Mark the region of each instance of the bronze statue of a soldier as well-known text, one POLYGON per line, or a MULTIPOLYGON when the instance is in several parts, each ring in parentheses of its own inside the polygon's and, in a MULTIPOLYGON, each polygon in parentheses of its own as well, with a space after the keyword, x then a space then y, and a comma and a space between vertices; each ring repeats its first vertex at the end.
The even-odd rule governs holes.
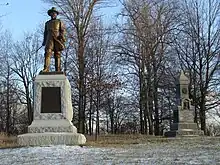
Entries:
POLYGON ((65 40, 65 30, 64 25, 61 21, 61 20, 56 18, 59 13, 54 6, 50 10, 48 10, 48 15, 51 16, 51 19, 45 23, 44 38, 42 45, 43 46, 45 46, 45 51, 44 58, 45 56, 44 66, 44 70, 43 68, 42 72, 49 72, 50 60, 52 54, 54 51, 55 65, 55 71, 60 72, 61 70, 61 51, 66 47, 64 46, 65 40))

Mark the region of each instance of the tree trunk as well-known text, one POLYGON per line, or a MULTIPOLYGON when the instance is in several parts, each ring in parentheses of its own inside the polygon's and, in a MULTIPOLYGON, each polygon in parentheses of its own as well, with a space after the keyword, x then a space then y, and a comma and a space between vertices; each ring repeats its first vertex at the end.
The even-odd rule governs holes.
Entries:
POLYGON ((206 110, 204 98, 202 95, 202 100, 200 106, 200 116, 201 130, 203 130, 205 135, 207 135, 206 124, 206 113, 205 115, 206 110))
POLYGON ((97 103, 96 110, 96 139, 98 139, 98 135, 100 134, 100 126, 99 115, 100 101, 100 92, 101 91, 97 90, 97 98, 96 99, 97 103))
POLYGON ((148 126, 147 122, 148 113, 147 98, 146 83, 145 68, 144 57, 145 53, 143 52, 143 48, 141 51, 142 58, 143 59, 139 60, 139 73, 140 89, 140 104, 139 102, 140 106, 140 128, 141 128, 140 130, 141 134, 147 134, 148 132, 148 126))
POLYGON ((31 101, 29 93, 28 87, 25 87, 26 95, 27 104, 28 116, 28 124, 30 125, 32 123, 33 119, 33 113, 32 108, 31 101))
POLYGON ((148 100, 149 113, 148 118, 149 131, 149 135, 153 135, 154 134, 153 123, 153 112, 152 114, 153 110, 153 96, 152 91, 149 86, 148 95, 149 95, 148 100))
POLYGON ((109 132, 109 122, 107 114, 106 116, 106 130, 108 134, 109 132))
POLYGON ((148 101, 147 88, 145 84, 145 81, 144 83, 144 129, 145 127, 144 133, 147 134, 148 134, 148 126, 149 112, 148 101))
MULTIPOLYGON (((141 73, 141 70, 139 73, 139 79, 140 83, 139 81, 140 85, 140 97, 139 104, 140 114, 139 112, 140 118, 140 133, 143 134, 144 134, 144 124, 143 117, 144 103, 144 92, 145 92, 143 88, 143 77, 141 73)), ((145 115, 144 117, 146 117, 145 115)))
POLYGON ((115 133, 114 129, 115 131, 114 126, 114 112, 111 108, 110 115, 110 121, 111 125, 110 123, 111 127, 111 133, 114 134, 115 133))
POLYGON ((110 124, 111 134, 114 134, 114 107, 111 107, 111 101, 109 97, 108 99, 108 110, 109 108, 108 112, 109 110, 110 124))
POLYGON ((155 135, 158 136, 160 135, 160 126, 159 119, 160 121, 159 117, 159 113, 158 102, 158 97, 157 82, 156 83, 157 79, 155 76, 154 81, 154 93, 153 91, 154 99, 154 110, 155 114, 154 117, 155 121, 155 125, 154 130, 155 128, 154 132, 155 130, 155 135))
POLYGON ((93 99, 92 87, 90 90, 90 102, 89 115, 89 134, 90 136, 93 134, 92 125, 92 120, 93 122, 92 118, 93 108, 93 104, 92 97, 93 99))
POLYGON ((148 120, 147 119, 148 114, 147 110, 148 112, 147 107, 147 103, 145 104, 144 115, 144 134, 148 134, 148 120))
POLYGON ((84 59, 84 41, 82 37, 79 42, 78 54, 79 68, 79 122, 78 120, 79 126, 79 132, 84 134, 85 132, 85 117, 84 100, 85 90, 84 73, 85 68, 84 59))
POLYGON ((96 128, 95 139, 98 140, 98 136, 100 132, 98 131, 100 130, 99 125, 99 111, 97 107, 96 121, 96 128))
POLYGON ((10 85, 9 81, 10 77, 10 68, 8 65, 7 70, 8 68, 7 73, 7 81, 6 79, 7 83, 7 87, 6 100, 6 109, 7 113, 6 118, 6 131, 7 135, 10 135, 10 97, 9 99, 10 95, 10 85))

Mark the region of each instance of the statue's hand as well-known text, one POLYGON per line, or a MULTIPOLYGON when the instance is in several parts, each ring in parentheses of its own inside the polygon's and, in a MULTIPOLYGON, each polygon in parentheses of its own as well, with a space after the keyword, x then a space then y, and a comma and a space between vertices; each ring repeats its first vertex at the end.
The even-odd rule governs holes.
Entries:
POLYGON ((63 41, 61 42, 65 42, 65 38, 62 36, 58 36, 58 40, 63 41))

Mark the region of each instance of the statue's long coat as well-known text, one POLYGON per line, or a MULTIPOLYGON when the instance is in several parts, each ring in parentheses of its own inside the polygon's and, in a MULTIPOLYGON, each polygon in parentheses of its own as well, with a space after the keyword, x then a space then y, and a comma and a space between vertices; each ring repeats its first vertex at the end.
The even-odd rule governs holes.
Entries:
POLYGON ((44 38, 43 45, 45 45, 45 50, 57 51, 61 51, 63 49, 60 47, 64 47, 65 38, 64 33, 65 33, 65 29, 64 24, 60 21, 62 20, 56 19, 51 19, 45 23, 44 38))

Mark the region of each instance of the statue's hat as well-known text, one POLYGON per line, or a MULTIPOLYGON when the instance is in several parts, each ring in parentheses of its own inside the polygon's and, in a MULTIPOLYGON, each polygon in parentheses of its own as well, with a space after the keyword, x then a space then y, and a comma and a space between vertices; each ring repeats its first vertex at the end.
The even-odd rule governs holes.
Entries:
POLYGON ((56 12, 58 16, 59 12, 55 9, 57 8, 53 7, 52 8, 47 11, 49 12, 47 12, 49 16, 50 16, 52 12, 56 12))

